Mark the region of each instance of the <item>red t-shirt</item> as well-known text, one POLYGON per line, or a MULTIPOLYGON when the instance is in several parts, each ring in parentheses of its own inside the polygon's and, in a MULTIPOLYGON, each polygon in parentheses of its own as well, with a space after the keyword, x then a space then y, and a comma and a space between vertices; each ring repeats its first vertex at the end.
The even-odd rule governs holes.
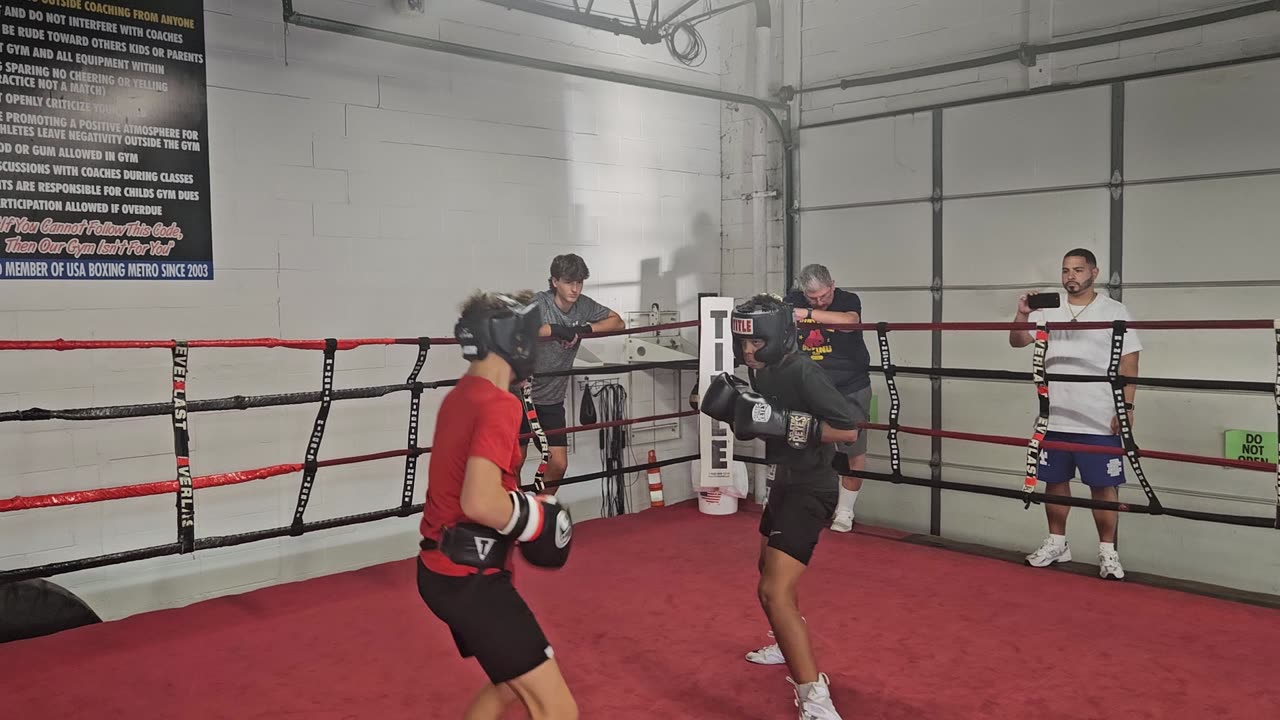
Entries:
MULTIPOLYGON (((502 471, 502 485, 509 490, 517 490, 519 486, 518 472, 524 460, 518 441, 523 409, 520 400, 512 393, 483 378, 463 375, 455 387, 446 394, 437 413, 430 463, 424 513, 420 528, 423 538, 439 541, 442 527, 469 521, 462 512, 460 500, 468 457, 480 457, 493 461, 502 471)), ((476 569, 452 562, 438 550, 426 550, 419 553, 426 568, 443 575, 462 576, 474 573, 476 569)))

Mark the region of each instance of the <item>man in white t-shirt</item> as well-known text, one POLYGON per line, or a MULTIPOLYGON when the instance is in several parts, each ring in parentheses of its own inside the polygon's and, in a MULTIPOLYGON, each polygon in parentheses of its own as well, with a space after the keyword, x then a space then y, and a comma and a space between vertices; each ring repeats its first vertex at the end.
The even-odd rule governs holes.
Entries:
MULTIPOLYGON (((1105 382, 1049 382, 1050 411, 1045 440, 1121 448, 1123 446, 1111 386, 1105 382)), ((1014 323, 1045 321, 1051 323, 1132 321, 1127 308, 1121 303, 1098 293, 1093 287, 1100 272, 1093 252, 1079 248, 1069 251, 1063 258, 1062 281, 1067 297, 1060 307, 1033 311, 1028 304, 1029 293, 1020 296, 1014 323)), ((1118 487, 1126 481, 1124 456, 1056 450, 1042 450, 1036 477, 1045 483, 1047 495, 1071 496, 1069 481, 1078 473, 1080 480, 1089 487, 1095 500, 1118 502, 1118 487)), ((1111 359, 1112 331, 1108 329, 1051 331, 1047 349, 1046 373, 1106 375, 1111 359)), ((1066 526, 1070 505, 1045 504, 1050 534, 1041 547, 1025 559, 1034 568, 1072 560, 1066 540, 1066 526)), ((1105 579, 1123 579, 1124 574, 1115 545, 1118 511, 1096 509, 1092 510, 1099 537, 1099 575, 1105 579)), ((1126 330, 1119 369, 1122 376, 1137 377, 1140 341, 1134 330, 1126 330)), ((1008 341, 1017 349, 1034 343, 1032 334, 1024 330, 1012 330, 1008 341)), ((1132 428, 1135 384, 1124 386, 1125 405, 1132 428)))

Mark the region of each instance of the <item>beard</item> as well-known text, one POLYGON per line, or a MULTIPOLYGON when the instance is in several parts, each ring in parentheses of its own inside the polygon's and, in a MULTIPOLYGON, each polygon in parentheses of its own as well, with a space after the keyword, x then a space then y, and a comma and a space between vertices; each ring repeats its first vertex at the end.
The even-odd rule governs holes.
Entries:
POLYGON ((1070 295, 1075 296, 1081 295, 1085 293, 1093 287, 1095 281, 1091 279, 1078 284, 1071 282, 1064 284, 1064 287, 1070 295), (1076 287, 1073 291, 1072 287, 1076 287))

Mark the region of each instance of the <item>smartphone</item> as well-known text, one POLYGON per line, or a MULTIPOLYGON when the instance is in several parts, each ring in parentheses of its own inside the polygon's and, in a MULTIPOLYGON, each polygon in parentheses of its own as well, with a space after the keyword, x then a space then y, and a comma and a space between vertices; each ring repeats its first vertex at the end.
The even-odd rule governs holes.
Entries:
POLYGON ((1060 293, 1053 293, 1039 293, 1029 296, 1027 300, 1028 307, 1034 310, 1050 308, 1058 308, 1061 304, 1060 293))

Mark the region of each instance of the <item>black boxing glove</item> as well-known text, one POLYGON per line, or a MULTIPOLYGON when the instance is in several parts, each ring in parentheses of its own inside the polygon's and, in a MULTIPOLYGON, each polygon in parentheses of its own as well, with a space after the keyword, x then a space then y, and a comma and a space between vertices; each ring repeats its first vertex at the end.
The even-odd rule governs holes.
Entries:
POLYGON ((749 391, 749 385, 741 379, 728 373, 721 373, 713 378, 706 391, 701 397, 700 411, 717 420, 728 423, 732 426, 735 418, 735 409, 743 391, 749 391))
POLYGON ((741 440, 760 438, 782 439, 792 448, 800 450, 815 447, 820 444, 821 433, 820 422, 816 417, 808 413, 783 409, 775 406, 758 393, 750 391, 741 394, 736 403, 733 424, 736 437, 741 440))
POLYGON ((517 543, 526 560, 535 566, 557 568, 562 567, 567 560, 572 533, 572 522, 568 509, 562 506, 554 496, 537 495, 533 493, 508 491, 513 503, 513 512, 509 523, 498 532, 517 543))

